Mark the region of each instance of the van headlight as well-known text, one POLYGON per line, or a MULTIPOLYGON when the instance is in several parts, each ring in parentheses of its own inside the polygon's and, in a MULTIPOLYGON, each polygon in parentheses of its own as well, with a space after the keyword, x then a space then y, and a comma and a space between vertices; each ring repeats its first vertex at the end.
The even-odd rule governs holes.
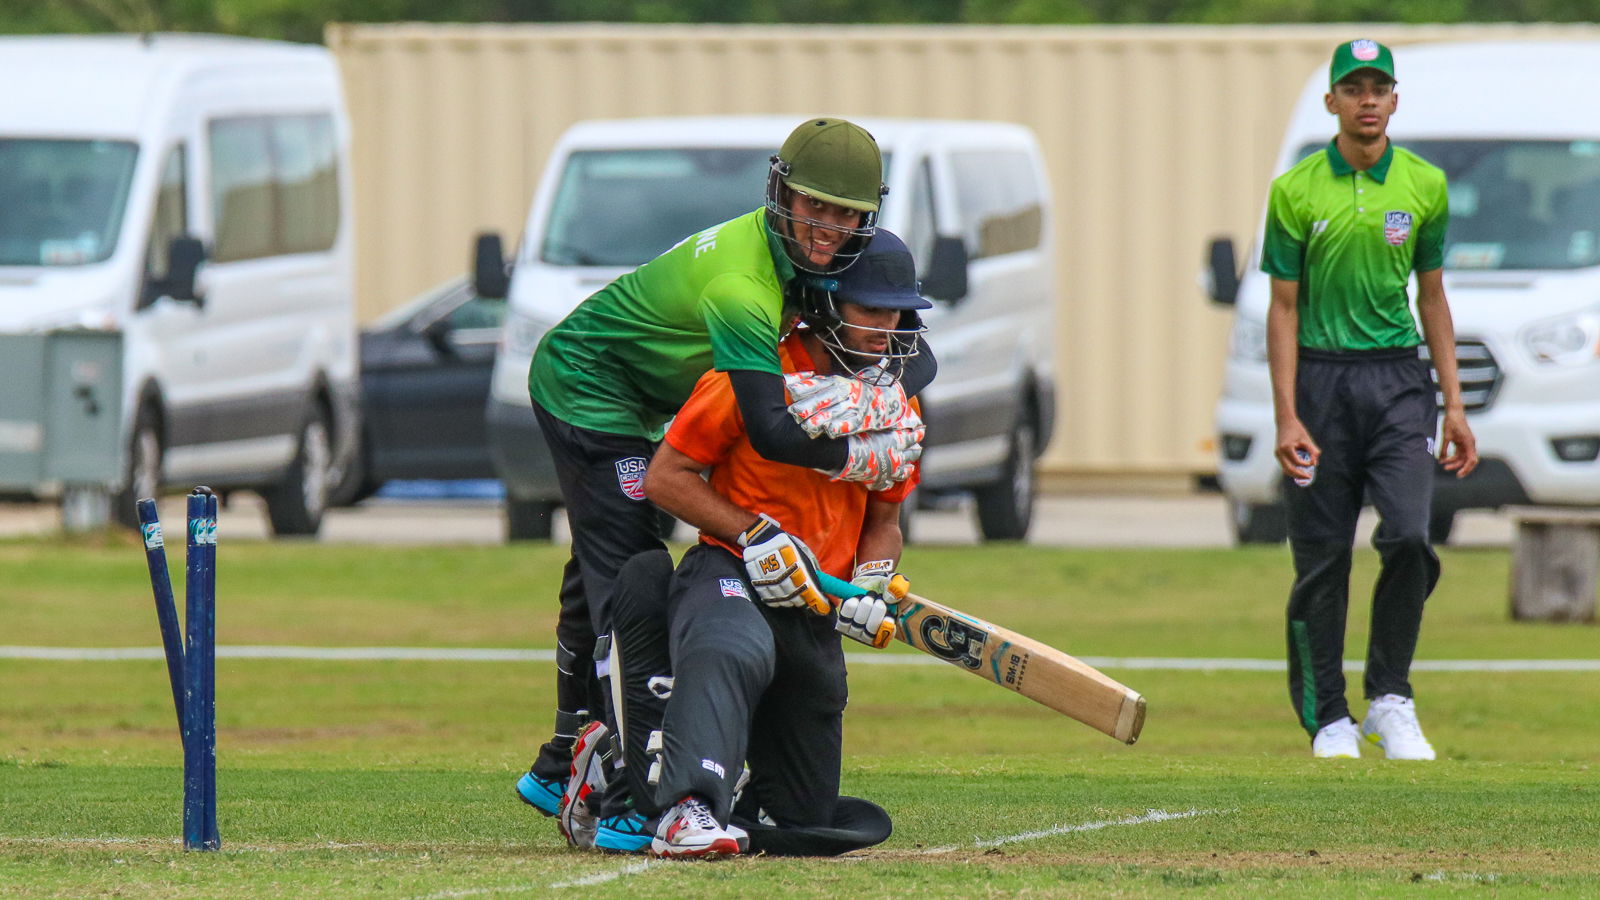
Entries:
POLYGON ((1588 364, 1600 356, 1600 307, 1573 314, 1536 323, 1527 327, 1522 334, 1522 344, 1534 359, 1542 364, 1572 366, 1588 364))
POLYGON ((551 325, 541 318, 523 312, 513 307, 509 309, 503 324, 502 342, 505 355, 511 358, 528 360, 551 325))
POLYGON ((1262 323, 1236 315, 1229 341, 1229 353, 1232 358, 1242 361, 1264 363, 1268 360, 1266 326, 1262 323))
POLYGON ((530 361, 540 341, 552 325, 542 319, 519 311, 513 307, 509 309, 503 323, 500 351, 497 355, 491 378, 491 395, 501 403, 525 406, 529 403, 528 384, 530 361))

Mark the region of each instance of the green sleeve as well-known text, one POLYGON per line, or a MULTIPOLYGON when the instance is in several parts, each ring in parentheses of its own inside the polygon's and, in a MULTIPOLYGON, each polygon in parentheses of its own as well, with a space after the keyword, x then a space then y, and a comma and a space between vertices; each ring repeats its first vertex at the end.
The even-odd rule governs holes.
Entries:
POLYGON ((1305 228, 1293 205, 1287 188, 1281 179, 1273 182, 1270 190, 1263 247, 1261 270, 1273 277, 1289 281, 1300 281, 1302 277, 1306 242, 1305 228))
POLYGON ((1444 246, 1449 220, 1447 185, 1441 177, 1436 195, 1436 202, 1419 228, 1413 259, 1413 269, 1417 272, 1427 272, 1442 268, 1444 256, 1444 246))
POLYGON ((712 353, 712 368, 717 371, 746 370, 782 374, 777 348, 780 332, 781 298, 764 285, 746 276, 727 274, 714 279, 706 285, 698 304, 700 313, 706 325, 712 353))

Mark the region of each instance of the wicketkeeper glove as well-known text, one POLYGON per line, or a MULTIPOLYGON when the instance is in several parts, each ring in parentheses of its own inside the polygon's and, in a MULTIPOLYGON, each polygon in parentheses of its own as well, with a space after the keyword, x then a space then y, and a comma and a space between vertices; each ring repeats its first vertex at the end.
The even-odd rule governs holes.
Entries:
POLYGON ((760 602, 772 607, 807 607, 818 615, 828 615, 833 607, 819 588, 817 574, 819 567, 814 554, 801 540, 783 531, 779 523, 762 513, 757 522, 739 536, 739 541, 748 578, 760 602))
POLYGON ((811 437, 824 435, 835 438, 867 432, 909 427, 904 421, 907 414, 915 415, 898 381, 889 380, 879 383, 852 376, 799 373, 784 376, 791 401, 788 411, 811 437))
POLYGON ((849 436, 847 461, 841 470, 827 473, 835 480, 862 482, 871 490, 884 490, 910 477, 922 452, 921 442, 926 430, 915 413, 908 413, 905 422, 914 424, 908 427, 849 436))

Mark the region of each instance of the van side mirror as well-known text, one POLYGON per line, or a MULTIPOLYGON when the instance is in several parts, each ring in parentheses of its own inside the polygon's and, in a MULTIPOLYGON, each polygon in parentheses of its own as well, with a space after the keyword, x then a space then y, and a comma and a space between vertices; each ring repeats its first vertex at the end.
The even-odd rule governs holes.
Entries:
POLYGON ((1210 242, 1208 251, 1209 261, 1206 289, 1212 301, 1220 305, 1234 305, 1236 301, 1241 279, 1238 269, 1234 243, 1231 238, 1215 238, 1210 242))
POLYGON ((969 289, 968 278, 968 267, 969 259, 964 241, 961 237, 936 236, 927 270, 922 277, 922 292, 931 298, 954 302, 966 297, 969 289))
POLYGON ((205 260, 206 254, 204 246, 199 239, 189 236, 173 237, 168 246, 167 275, 160 287, 162 293, 176 300, 203 305, 203 298, 198 294, 196 282, 199 267, 205 260))
POLYGON ((509 275, 507 271, 501 237, 498 232, 484 232, 477 236, 475 242, 473 273, 473 289, 477 296, 490 299, 503 299, 507 297, 509 286, 509 275))
POLYGON ((450 340, 452 330, 452 322, 448 315, 436 319, 426 325, 422 330, 422 335, 440 356, 453 357, 459 355, 450 340))

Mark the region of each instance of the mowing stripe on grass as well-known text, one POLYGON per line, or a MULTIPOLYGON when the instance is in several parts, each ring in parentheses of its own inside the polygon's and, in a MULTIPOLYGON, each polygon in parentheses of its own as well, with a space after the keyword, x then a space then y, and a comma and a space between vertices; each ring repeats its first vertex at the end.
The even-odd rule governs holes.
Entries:
MULTIPOLYGON (((349 661, 542 662, 555 661, 554 650, 537 649, 479 648, 251 646, 218 646, 218 658, 349 661)), ((1127 657, 1082 656, 1081 661, 1100 669, 1238 671, 1285 672, 1287 663, 1280 659, 1241 658, 1127 657)), ((1466 659, 1462 660, 1416 660, 1412 671, 1463 672, 1600 672, 1600 659, 1466 659)), ((0 645, 0 659, 83 661, 163 660, 161 647, 84 648, 0 645)), ((942 666, 948 663, 926 655, 906 653, 878 654, 848 652, 849 665, 942 666)), ((1365 664, 1360 660, 1346 660, 1343 667, 1346 672, 1362 672, 1365 664)))
POLYGON ((1093 831, 1115 826, 1126 826, 1167 821, 1214 814, 1215 811, 1194 809, 1178 812, 1151 809, 1142 815, 1126 817, 1121 819, 1057 826, 1048 829, 1026 832, 998 838, 974 840, 970 845, 958 845, 926 849, 921 852, 926 855, 944 854, 966 849, 983 849, 996 847, 1011 843, 1080 832, 1093 831))

